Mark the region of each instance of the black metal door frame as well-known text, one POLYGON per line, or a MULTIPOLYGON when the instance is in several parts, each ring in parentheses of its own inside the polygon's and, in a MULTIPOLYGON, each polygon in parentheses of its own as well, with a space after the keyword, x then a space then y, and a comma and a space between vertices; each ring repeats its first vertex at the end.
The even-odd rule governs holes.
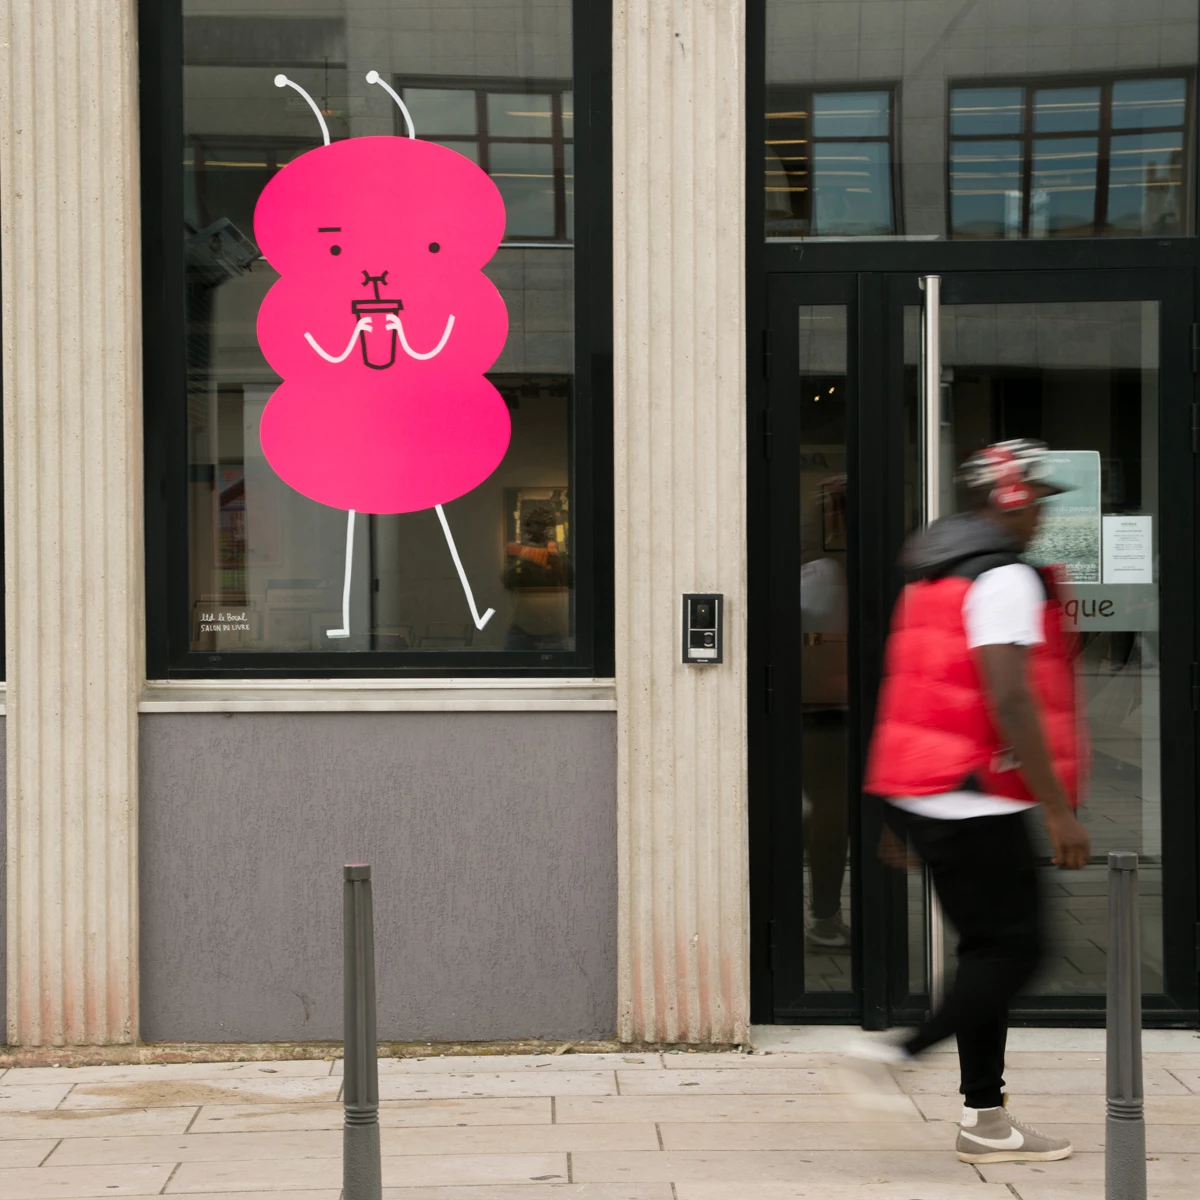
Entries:
MULTIPOLYGON (((799 363, 798 305, 844 304, 848 326, 847 399, 848 520, 852 539, 847 578, 852 631, 850 650, 850 796, 857 796, 890 610, 900 583, 894 564, 903 537, 904 421, 903 307, 920 302, 916 271, 903 273, 790 271, 763 274, 763 290, 750 298, 750 313, 763 315, 761 382, 752 360, 749 396, 750 731, 752 962, 753 1021, 860 1022, 870 1029, 919 1018, 929 997, 908 990, 905 880, 874 859, 881 818, 878 801, 865 800, 851 807, 853 998, 797 1011, 781 1008, 779 996, 794 993, 804 954, 799 768, 799 544, 797 418, 787 396, 799 363)), ((1196 382, 1193 343, 1196 271, 1167 269, 944 271, 942 304, 1146 299, 1160 301, 1159 494, 1182 502, 1160 505, 1160 555, 1180 563, 1161 597, 1160 631, 1165 640, 1161 675, 1165 999, 1145 1001, 1147 1024, 1195 1024, 1197 1007, 1198 865, 1200 858, 1196 812, 1197 697, 1192 664, 1198 660, 1196 554, 1198 494, 1195 475, 1196 382)), ((1098 1024, 1103 1018, 1102 1001, 1047 998, 1023 1020, 1098 1024)))

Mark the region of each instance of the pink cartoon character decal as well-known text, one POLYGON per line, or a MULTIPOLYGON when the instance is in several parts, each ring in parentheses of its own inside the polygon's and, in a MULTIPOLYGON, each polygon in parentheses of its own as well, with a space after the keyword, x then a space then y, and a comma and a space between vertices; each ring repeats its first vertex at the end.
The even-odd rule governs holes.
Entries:
POLYGON ((435 508, 477 629, 483 629, 495 610, 479 613, 442 506, 477 487, 495 471, 507 451, 511 430, 507 405, 484 374, 498 358, 508 334, 505 302, 482 270, 499 247, 505 228, 504 202, 491 178, 470 159, 435 143, 416 140, 412 120, 399 95, 373 70, 365 78, 388 92, 402 112, 409 136, 363 136, 332 144, 322 114, 306 91, 281 74, 275 85, 294 88, 309 103, 322 128, 325 145, 298 157, 275 174, 258 199, 254 219, 256 241, 279 277, 262 302, 256 328, 263 355, 283 380, 264 408, 260 431, 263 453, 281 479, 304 496, 348 513, 342 626, 326 636, 347 638, 355 512, 394 514, 435 508))

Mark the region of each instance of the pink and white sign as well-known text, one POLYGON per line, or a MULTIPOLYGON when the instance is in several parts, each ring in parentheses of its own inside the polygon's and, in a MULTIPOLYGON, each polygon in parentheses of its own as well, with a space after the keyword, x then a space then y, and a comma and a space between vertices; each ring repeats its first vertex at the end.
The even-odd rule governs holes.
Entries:
MULTIPOLYGON (((484 375, 502 351, 509 327, 505 302, 482 270, 498 249, 506 226, 503 200, 489 176, 466 157, 437 144, 399 136, 359 137, 331 144, 320 112, 300 86, 279 75, 276 84, 294 88, 308 101, 324 130, 327 144, 304 154, 278 171, 259 196, 254 219, 256 241, 279 277, 260 307, 256 333, 267 361, 283 380, 264 409, 260 433, 263 452, 278 476, 306 497, 349 512, 344 627, 329 636, 348 636, 348 604, 354 512, 390 514, 436 508, 479 629, 491 617, 477 612, 441 506, 479 486, 494 472, 506 453, 512 431, 507 405, 484 375)), ((396 93, 372 71, 367 81, 380 84, 399 103, 411 133, 411 119, 396 93)))

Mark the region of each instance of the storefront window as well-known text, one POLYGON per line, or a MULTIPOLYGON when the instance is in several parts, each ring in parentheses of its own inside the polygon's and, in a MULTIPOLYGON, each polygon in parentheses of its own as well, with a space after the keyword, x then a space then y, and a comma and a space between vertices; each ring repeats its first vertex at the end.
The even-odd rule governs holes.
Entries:
POLYGON ((1175 237, 1187 231, 1186 155, 1188 79, 1179 76, 1137 78, 1071 88, 1022 85, 1003 88, 951 87, 949 105, 951 233, 955 237, 1152 236, 1175 237))
POLYGON ((1175 237, 1194 232, 1195 69, 1200 38, 1200 6, 1191 3, 1124 6, 1101 0, 1039 5, 1009 0, 766 0, 764 194, 767 238, 774 240, 857 237, 942 238, 1175 237))
POLYGON ((773 89, 768 114, 766 194, 771 229, 809 236, 844 236, 883 235, 895 233, 893 194, 892 100, 891 91, 809 91, 773 89))
MULTIPOLYGON (((577 374, 573 0, 527 5, 438 5, 331 0, 283 12, 276 0, 247 0, 236 12, 207 0, 182 0, 182 52, 183 410, 164 455, 167 493, 186 471, 186 638, 178 612, 170 617, 172 661, 188 654, 227 668, 282 652, 348 661, 366 653, 419 668, 449 661, 503 669, 566 669, 592 652, 592 471, 579 468, 591 438, 577 374), (439 150, 406 155, 410 136, 439 150)), ((169 603, 180 604, 183 588, 168 581, 169 603)))

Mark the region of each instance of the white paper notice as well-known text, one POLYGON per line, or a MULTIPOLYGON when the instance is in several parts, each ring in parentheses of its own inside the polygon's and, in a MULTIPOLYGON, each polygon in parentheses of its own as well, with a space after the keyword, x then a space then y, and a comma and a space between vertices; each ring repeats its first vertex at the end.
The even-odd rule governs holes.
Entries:
POLYGON ((1107 516, 1103 516, 1103 544, 1102 555, 1104 584, 1153 584, 1153 545, 1151 516, 1107 516))

